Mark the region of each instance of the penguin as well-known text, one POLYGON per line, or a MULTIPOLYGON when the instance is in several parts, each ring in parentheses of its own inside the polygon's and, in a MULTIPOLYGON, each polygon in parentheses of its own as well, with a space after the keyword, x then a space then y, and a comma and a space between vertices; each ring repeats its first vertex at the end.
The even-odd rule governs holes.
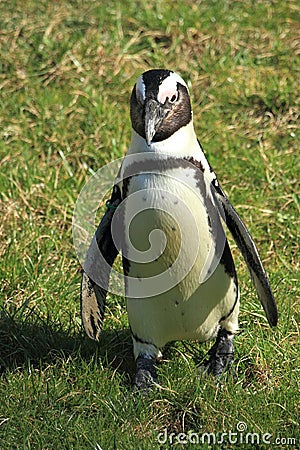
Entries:
POLYGON ((240 297, 236 270, 225 232, 225 226, 229 229, 245 261, 270 326, 276 326, 278 319, 277 306, 263 265, 252 237, 221 187, 211 167, 195 134, 189 89, 185 81, 173 71, 164 69, 152 69, 143 73, 134 85, 130 100, 130 115, 132 127, 131 142, 115 181, 110 199, 107 203, 107 210, 96 232, 86 257, 81 286, 81 312, 83 325, 88 336, 98 341, 101 332, 111 268, 119 252, 122 253, 126 303, 136 368, 133 384, 138 389, 144 390, 157 382, 157 362, 162 356, 162 350, 169 341, 190 340, 201 342, 216 339, 201 367, 203 374, 211 374, 217 378, 232 365, 234 358, 234 335, 238 329, 238 318, 240 297))

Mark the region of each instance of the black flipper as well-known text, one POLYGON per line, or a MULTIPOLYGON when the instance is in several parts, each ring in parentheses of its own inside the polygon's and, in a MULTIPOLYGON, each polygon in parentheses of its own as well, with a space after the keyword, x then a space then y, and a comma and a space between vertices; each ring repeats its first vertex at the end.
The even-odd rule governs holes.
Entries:
POLYGON ((111 268, 119 252, 114 243, 111 232, 111 222, 116 208, 121 201, 120 190, 115 185, 112 196, 108 204, 108 208, 99 225, 89 248, 85 262, 81 286, 81 315, 84 328, 88 336, 93 339, 98 340, 101 332, 103 319, 105 308, 105 304, 111 268))
POLYGON ((256 246, 249 232, 236 211, 233 207, 223 191, 215 182, 213 185, 215 189, 216 196, 220 203, 225 215, 226 223, 234 239, 244 258, 246 263, 259 298, 264 309, 270 326, 277 326, 278 316, 277 307, 275 301, 270 285, 256 246))

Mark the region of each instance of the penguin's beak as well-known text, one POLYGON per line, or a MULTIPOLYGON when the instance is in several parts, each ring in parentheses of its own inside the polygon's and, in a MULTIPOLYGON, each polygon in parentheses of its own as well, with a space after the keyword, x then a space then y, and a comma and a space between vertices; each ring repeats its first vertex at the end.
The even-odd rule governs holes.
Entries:
POLYGON ((153 99, 146 100, 145 109, 145 134, 147 145, 150 146, 152 140, 168 112, 169 112, 169 108, 164 105, 153 99))

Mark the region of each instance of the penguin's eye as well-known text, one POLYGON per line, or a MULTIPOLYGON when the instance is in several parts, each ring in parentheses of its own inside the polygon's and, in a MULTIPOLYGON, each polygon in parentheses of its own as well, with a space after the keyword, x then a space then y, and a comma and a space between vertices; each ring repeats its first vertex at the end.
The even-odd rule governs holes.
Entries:
POLYGON ((177 101, 178 97, 178 93, 176 91, 176 94, 174 94, 170 97, 169 102, 171 103, 175 103, 177 101))

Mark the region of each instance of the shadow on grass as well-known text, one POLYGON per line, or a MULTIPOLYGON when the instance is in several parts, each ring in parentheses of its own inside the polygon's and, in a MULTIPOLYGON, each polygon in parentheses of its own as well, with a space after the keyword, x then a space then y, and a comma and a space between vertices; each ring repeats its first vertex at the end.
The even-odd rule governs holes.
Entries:
MULTIPOLYGON (((109 368, 112 374, 117 371, 121 375, 124 385, 130 388, 135 372, 135 364, 133 356, 131 336, 129 329, 109 330, 103 330, 99 342, 95 342, 88 338, 80 327, 74 324, 74 320, 70 318, 69 326, 63 325, 59 322, 53 322, 51 318, 45 319, 41 318, 36 312, 22 308, 12 315, 4 309, 0 309, 0 375, 5 375, 6 372, 16 370, 21 371, 33 367, 41 370, 49 365, 62 364, 70 358, 92 362, 103 368, 109 368)), ((206 353, 198 343, 189 343, 173 342, 166 345, 163 353, 164 363, 168 360, 176 360, 183 357, 186 351, 194 353, 193 359, 197 366, 203 359, 206 353)))
POLYGON ((56 364, 71 357, 83 359, 87 361, 99 361, 99 366, 111 368, 112 372, 116 371, 124 375, 124 380, 128 380, 128 375, 133 376, 134 370, 134 363, 132 353, 131 337, 129 330, 104 330, 98 343, 87 338, 83 331, 76 330, 70 319, 69 329, 59 323, 55 323, 41 318, 32 311, 27 315, 18 312, 11 316, 3 308, 0 312, 0 375, 12 370, 24 370, 29 366, 41 369, 50 364, 56 364))
MULTIPOLYGON (((26 313, 19 311, 12 315, 3 309, 0 312, 0 375, 5 375, 6 371, 25 370, 30 366, 41 370, 48 365, 62 364, 70 358, 92 362, 103 368, 110 368, 113 377, 114 372, 121 374, 124 385, 130 387, 135 371, 135 366, 132 349, 131 335, 129 329, 113 330, 104 330, 101 335, 99 343, 89 339, 81 329, 70 319, 68 327, 58 322, 54 322, 49 319, 43 319, 33 311, 26 313)), ((163 360, 174 360, 183 358, 186 352, 192 355, 195 366, 199 367, 207 357, 207 348, 196 342, 173 342, 166 345, 163 354, 163 360)), ((243 375, 243 387, 246 387, 258 378, 261 380, 262 376, 252 361, 246 358, 238 369, 243 375)), ((233 372, 235 380, 238 373, 233 372)))

